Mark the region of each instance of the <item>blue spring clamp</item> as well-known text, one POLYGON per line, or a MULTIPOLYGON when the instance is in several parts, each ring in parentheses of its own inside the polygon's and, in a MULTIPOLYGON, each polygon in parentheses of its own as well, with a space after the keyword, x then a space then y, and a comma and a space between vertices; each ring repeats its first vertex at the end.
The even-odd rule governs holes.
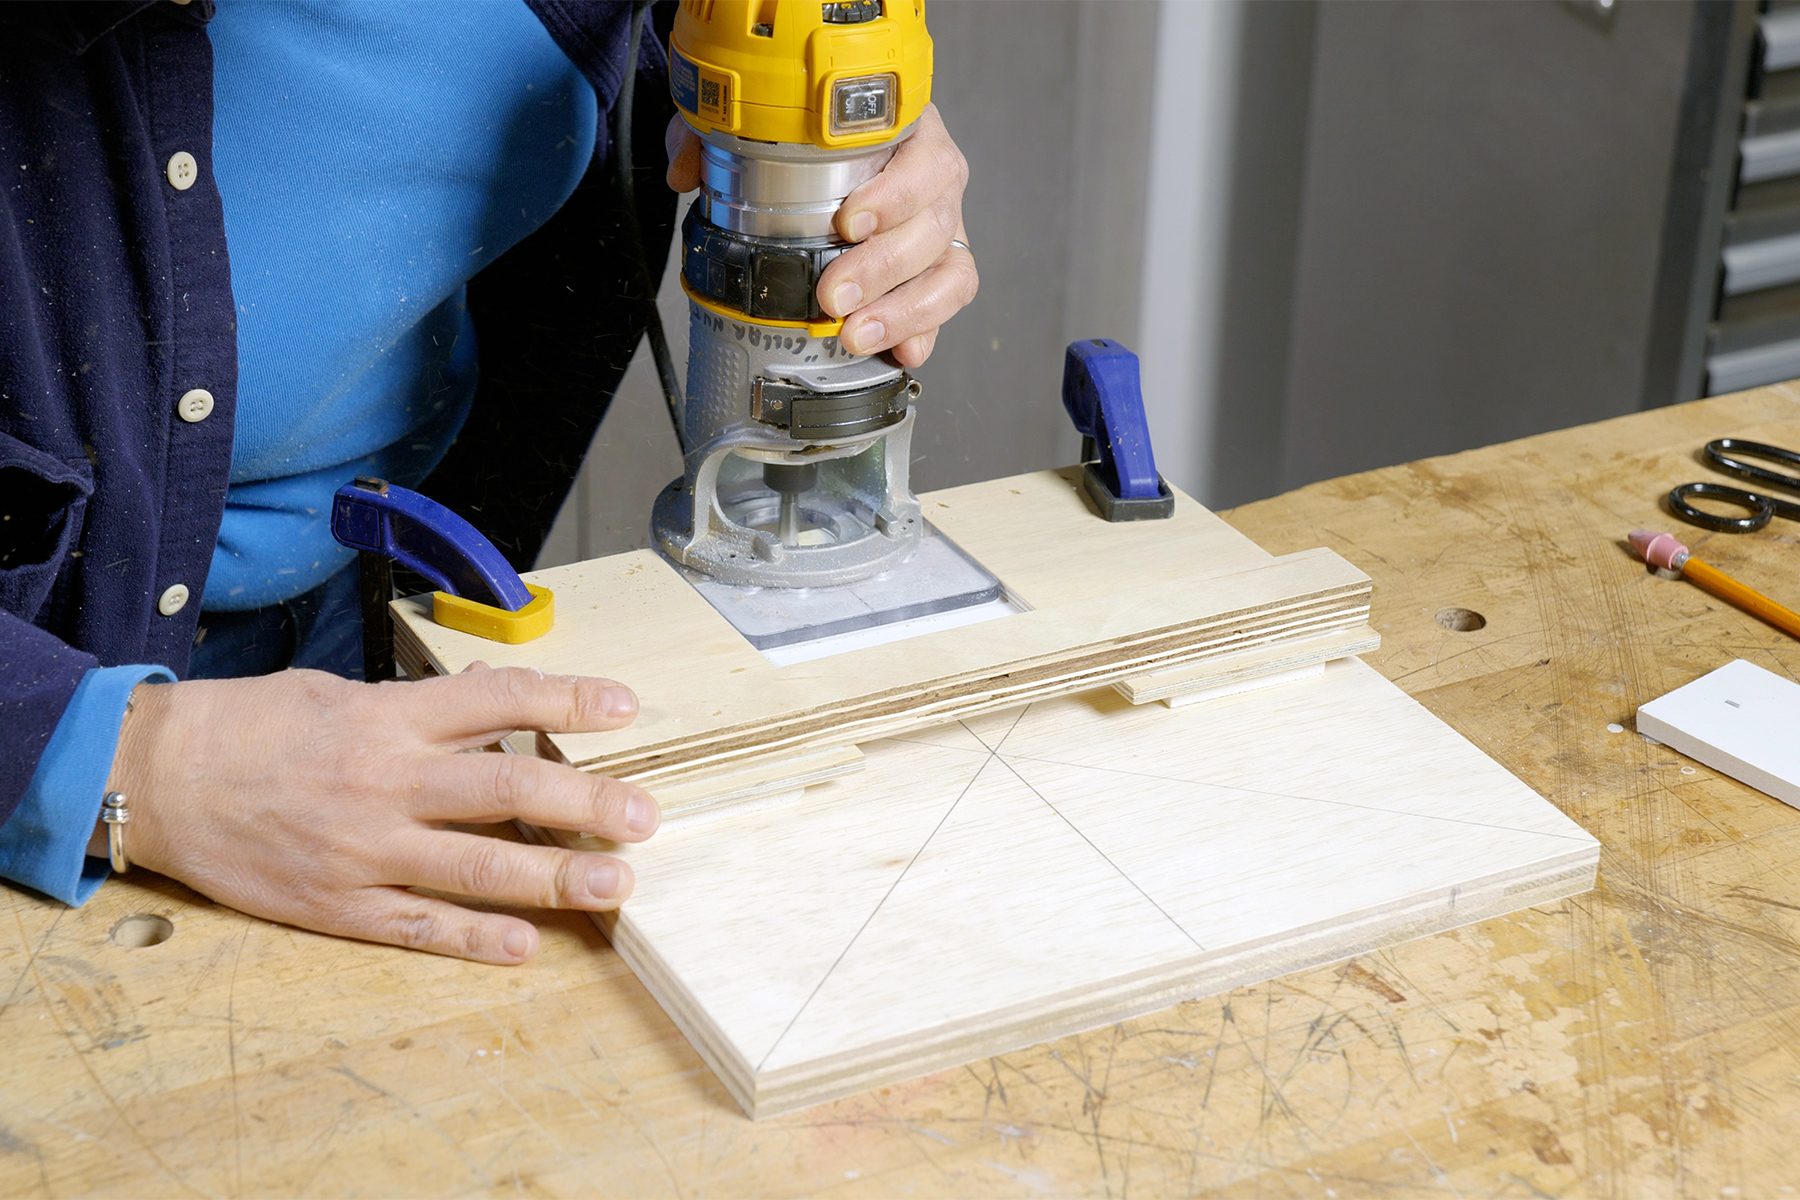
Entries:
POLYGON ((434 583, 433 615, 438 624, 501 642, 518 643, 543 635, 553 623, 553 598, 550 590, 524 581, 489 539, 452 510, 414 491, 371 477, 360 477, 335 492, 330 525, 336 541, 359 552, 365 678, 372 682, 394 678, 393 637, 386 607, 393 598, 392 565, 397 562, 434 583))
POLYGON ((1063 404, 1082 437, 1082 489, 1103 518, 1114 522, 1168 518, 1174 512, 1173 494, 1156 470, 1141 388, 1138 356, 1123 345, 1109 339, 1080 339, 1067 347, 1062 388, 1063 404))

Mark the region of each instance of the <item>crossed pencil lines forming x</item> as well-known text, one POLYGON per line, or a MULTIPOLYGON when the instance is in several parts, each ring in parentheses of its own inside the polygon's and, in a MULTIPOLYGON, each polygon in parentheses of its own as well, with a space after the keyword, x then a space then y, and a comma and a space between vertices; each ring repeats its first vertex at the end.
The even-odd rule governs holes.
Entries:
MULTIPOLYGON (((985 757, 880 899, 771 1045, 757 1066, 759 1072, 856 944, 952 815, 992 763, 998 763, 1073 831, 1121 877, 1198 949, 1204 950, 1203 946, 1127 874, 1052 802, 1027 780, 999 752, 1032 708, 1027 704, 1004 733, 991 747, 963 721, 957 723, 985 749, 985 757)), ((1043 762, 1080 769, 1078 764, 1066 764, 1034 759, 1043 762)))
MULTIPOLYGON (((1108 766, 1063 762, 1034 755, 1004 755, 1000 752, 1035 706, 1028 703, 991 747, 964 722, 957 723, 984 748, 980 750, 920 742, 941 749, 956 749, 985 754, 984 760, 948 806, 922 842, 757 1064, 759 1073, 846 957, 991 764, 997 763, 1051 811, 1197 950, 1207 949, 1068 816, 1022 775, 1010 759, 1083 771, 1100 771, 1130 779, 1140 779, 1211 791, 1224 791, 1247 797, 1266 797, 1357 809, 1429 821, 1526 834, 1558 840, 1580 841, 1580 837, 1481 821, 1446 814, 1402 810, 1334 798, 1296 794, 1232 784, 1178 778, 1108 766)), ((887 740, 914 741, 906 737, 887 740)))

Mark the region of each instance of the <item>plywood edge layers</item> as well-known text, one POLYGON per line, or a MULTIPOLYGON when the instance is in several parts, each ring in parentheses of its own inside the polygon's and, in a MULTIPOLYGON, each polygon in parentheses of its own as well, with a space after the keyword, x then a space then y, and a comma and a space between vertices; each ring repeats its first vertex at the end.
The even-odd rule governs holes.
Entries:
MULTIPOLYGON (((1083 668, 1046 677, 1020 672, 986 691, 959 694, 859 717, 849 714, 829 714, 774 735, 723 743, 712 742, 680 747, 681 753, 654 756, 648 759, 604 759, 577 764, 583 770, 602 772, 647 786, 765 756, 804 752, 823 737, 858 743, 899 735, 923 727, 967 719, 1016 705, 1091 690, 1112 682, 1125 673, 1134 673, 1147 662, 1179 665, 1195 661, 1191 655, 1181 654, 1083 668)), ((539 754, 559 762, 554 743, 546 735, 540 739, 539 754)), ((1347 614, 1343 620, 1356 623, 1366 618, 1366 609, 1347 614)))
MULTIPOLYGON (((847 714, 837 714, 789 732, 788 736, 718 744, 684 747, 691 753, 637 762, 606 759, 578 765, 584 770, 602 772, 649 787, 663 787, 668 780, 684 784, 692 778, 756 761, 764 756, 779 758, 808 752, 818 738, 829 737, 859 744, 927 727, 967 719, 1023 703, 1091 690, 1113 682, 1121 672, 1136 672, 1135 660, 1028 683, 1010 680, 1008 686, 969 696, 953 696, 926 706, 917 705, 854 720, 847 714)), ((1341 630, 1366 629, 1366 606, 1271 635, 1277 638, 1308 636, 1320 629, 1341 630)), ((1213 651, 1199 651, 1197 656, 1183 653, 1147 660, 1179 666, 1201 661, 1213 651)), ((540 740, 537 753, 553 761, 561 761, 549 737, 540 740)), ((1207 685, 1196 682, 1183 690, 1207 685)), ((1353 650, 1327 657, 1345 657, 1353 650)))
POLYGON ((979 671, 921 680, 907 687, 886 689, 844 702, 767 716, 762 719, 609 754, 573 759, 565 756, 568 735, 544 735, 541 753, 584 768, 626 777, 743 748, 771 748, 805 735, 901 714, 919 714, 904 725, 838 738, 855 741, 970 714, 949 709, 971 699, 985 706, 990 695, 1000 705, 1094 688, 1124 677, 1193 662, 1213 654, 1366 624, 1370 610, 1367 584, 1333 589, 1269 609, 1235 611, 1217 620, 1158 629, 1085 646, 1067 653, 1022 658, 979 671))
MULTIPOLYGON (((754 1102, 753 1080, 743 1066, 743 1058, 733 1053, 728 1043, 683 990, 676 986, 670 968, 644 939, 633 937, 622 911, 588 914, 627 965, 741 1107, 749 1113, 754 1102)), ((523 838, 535 844, 570 848, 580 838, 516 822, 523 838)))

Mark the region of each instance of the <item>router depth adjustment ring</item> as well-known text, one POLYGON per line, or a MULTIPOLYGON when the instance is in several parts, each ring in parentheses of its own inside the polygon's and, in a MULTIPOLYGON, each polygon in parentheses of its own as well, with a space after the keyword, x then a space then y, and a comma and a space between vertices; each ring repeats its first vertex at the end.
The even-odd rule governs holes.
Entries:
POLYGON ((693 205, 683 223, 684 254, 682 264, 683 278, 692 293, 718 306, 752 319, 799 323, 818 323, 836 320, 824 312, 817 299, 817 284, 826 266, 851 246, 827 239, 775 240, 754 237, 717 226, 700 217, 698 204, 693 205))

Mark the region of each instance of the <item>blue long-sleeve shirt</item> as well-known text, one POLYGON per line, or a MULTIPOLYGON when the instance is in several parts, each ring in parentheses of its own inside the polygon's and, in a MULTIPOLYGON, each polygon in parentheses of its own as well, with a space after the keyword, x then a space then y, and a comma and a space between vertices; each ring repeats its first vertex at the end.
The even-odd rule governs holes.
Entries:
POLYGON ((310 0, 300 3, 227 5, 213 23, 216 175, 222 199, 238 325, 238 405, 226 508, 204 591, 207 611, 265 607, 315 587, 353 559, 329 534, 330 496, 339 485, 361 473, 416 487, 452 441, 475 397, 478 351, 465 297, 467 280, 548 220, 576 190, 594 150, 597 110, 593 89, 521 0, 384 0, 310 0))
POLYGON ((0 875, 70 904, 84 903, 110 870, 108 860, 87 857, 86 851, 115 756, 120 728, 134 689, 140 682, 173 680, 168 670, 153 665, 89 669, 77 686, 19 806, 0 832, 0 875))
MULTIPOLYGON (((119 695, 95 667, 156 663, 165 677, 184 672, 225 506, 239 398, 239 339, 213 135, 214 67, 210 0, 185 5, 131 1, 0 6, 0 518, 0 823, 3 841, 15 815, 40 819, 20 806, 71 701, 119 695)), ((622 202, 610 194, 610 117, 626 68, 627 4, 528 0, 530 10, 594 89, 595 155, 574 195, 545 228, 478 274, 467 295, 472 325, 489 347, 466 432, 424 486, 480 522, 519 565, 529 563, 640 333, 638 301, 662 268, 660 252, 648 281, 634 270, 621 235, 623 202, 652 239, 666 238, 673 206, 655 173, 641 172, 622 202), (547 428, 562 434, 548 452, 535 439, 547 428), (508 430, 521 422, 536 429, 531 444, 508 430)), ((667 116, 658 37, 647 35, 638 70, 636 138, 651 146, 667 116)), ((89 777, 79 833, 85 843, 99 799, 89 777)), ((387 65, 386 84, 404 87, 396 64, 387 65)))

